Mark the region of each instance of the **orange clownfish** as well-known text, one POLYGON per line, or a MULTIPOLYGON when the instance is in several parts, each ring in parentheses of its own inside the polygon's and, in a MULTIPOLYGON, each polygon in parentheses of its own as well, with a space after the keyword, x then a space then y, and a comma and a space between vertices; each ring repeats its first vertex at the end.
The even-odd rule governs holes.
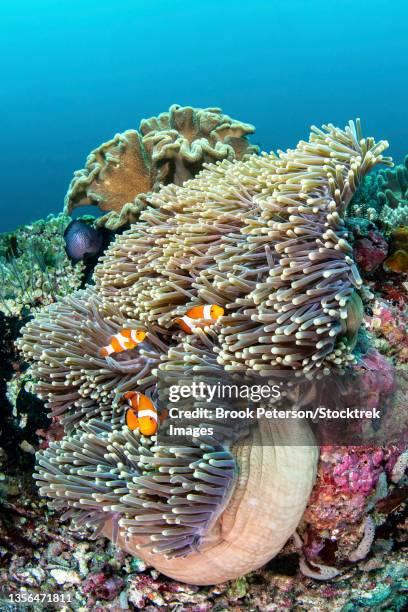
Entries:
POLYGON ((158 424, 158 417, 157 410, 150 398, 139 392, 131 391, 124 394, 124 398, 128 401, 129 407, 126 411, 125 416, 125 422, 128 428, 132 431, 139 429, 140 433, 145 436, 151 436, 156 433, 158 424))
POLYGON ((111 337, 108 345, 100 349, 100 356, 107 357, 113 353, 117 353, 134 348, 146 338, 146 332, 142 330, 128 329, 123 329, 122 331, 111 337))
POLYGON ((213 323, 224 314, 224 310, 221 306, 206 304, 208 305, 194 306, 182 317, 178 318, 173 321, 180 326, 185 332, 191 334, 195 327, 201 327, 213 323))

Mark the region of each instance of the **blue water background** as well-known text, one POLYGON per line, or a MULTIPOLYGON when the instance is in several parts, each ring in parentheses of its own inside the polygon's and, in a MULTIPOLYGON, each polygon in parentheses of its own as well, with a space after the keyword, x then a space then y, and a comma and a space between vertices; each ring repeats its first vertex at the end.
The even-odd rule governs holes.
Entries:
POLYGON ((172 103, 197 106, 220 106, 228 115, 257 125, 254 141, 267 150, 294 146, 299 139, 307 137, 309 125, 330 122, 343 125, 351 118, 361 116, 365 133, 390 140, 392 154, 398 162, 408 150, 408 34, 408 2, 375 0, 260 0, 244 1, 222 0, 0 0, 0 232, 62 209, 64 195, 74 170, 83 167, 87 153, 119 131, 138 127, 140 119, 167 110, 172 103))

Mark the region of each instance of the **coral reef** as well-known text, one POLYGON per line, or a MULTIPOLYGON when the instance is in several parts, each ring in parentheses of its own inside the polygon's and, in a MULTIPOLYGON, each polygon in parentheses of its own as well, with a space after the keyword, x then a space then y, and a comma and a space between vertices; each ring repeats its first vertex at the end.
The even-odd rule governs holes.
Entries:
MULTIPOLYGON (((394 489, 387 484, 390 474, 390 467, 401 453, 395 446, 385 449, 372 446, 358 447, 322 447, 317 480, 300 528, 302 535, 303 551, 308 562, 314 565, 322 563, 339 567, 350 561, 355 561, 363 548, 361 531, 364 527, 368 512, 372 511, 377 501, 390 495, 394 489)), ((367 556, 370 550, 372 541, 368 537, 369 543, 362 558, 367 556)))
MULTIPOLYGON (((358 446, 348 445, 323 445, 321 451, 317 479, 299 530, 300 537, 299 544, 303 557, 302 572, 316 579, 334 578, 334 571, 366 557, 369 553, 374 539, 374 532, 386 524, 393 506, 392 498, 400 496, 400 501, 406 498, 403 481, 406 467, 405 461, 408 432, 406 413, 406 397, 408 386, 407 372, 400 361, 396 367, 376 349, 371 348, 353 368, 362 371, 360 382, 363 400, 362 405, 367 409, 377 408, 383 412, 382 425, 385 434, 383 438, 377 437, 374 444, 369 443, 367 432, 358 446), (388 512, 381 511, 380 507, 386 508, 389 504, 388 512)), ((378 319, 374 308, 374 313, 366 317, 368 321, 378 319)), ((386 541, 392 542, 389 533, 386 541)), ((378 423, 373 426, 378 430, 378 423)))
MULTIPOLYGON (((216 427, 214 437, 174 448, 174 444, 149 440, 122 427, 120 394, 135 387, 154 391, 158 372, 180 375, 195 371, 217 374, 224 371, 268 376, 278 369, 320 375, 354 362, 353 350, 362 320, 364 292, 343 219, 345 210, 363 175, 378 163, 391 163, 382 153, 388 144, 362 137, 359 124, 350 123, 343 131, 331 125, 313 129, 309 140, 291 150, 235 162, 225 160, 202 171, 198 177, 180 187, 172 184, 147 197, 150 207, 142 212, 139 222, 115 239, 95 271, 95 286, 49 306, 27 324, 19 345, 32 370, 40 396, 46 399, 54 418, 63 424, 66 435, 39 454, 36 477, 43 492, 59 510, 65 507, 78 524, 91 523, 133 554, 144 544, 140 555, 169 576, 204 584, 244 574, 278 553, 299 522, 313 485, 316 449, 313 443, 297 446, 257 444, 255 438, 236 439, 216 427), (202 302, 223 305, 226 314, 211 329, 199 330, 190 337, 171 327, 175 316, 202 302), (98 349, 123 326, 147 330, 147 344, 122 357, 100 359, 98 349), (250 523, 255 503, 259 509, 257 537, 242 527, 250 523)), ((267 424, 260 421, 258 435, 265 433, 267 424)), ((268 435, 280 435, 275 425, 268 435)))
POLYGON ((37 427, 47 427, 49 423, 43 403, 35 396, 25 391, 24 387, 30 376, 24 369, 15 346, 15 340, 23 324, 22 319, 6 317, 0 311, 0 402, 1 416, 0 439, 0 498, 2 489, 7 486, 7 479, 9 475, 17 470, 32 472, 34 464, 34 454, 38 444, 37 427))
POLYGON ((378 180, 378 200, 382 208, 380 217, 382 221, 390 227, 395 227, 402 224, 407 226, 408 222, 408 155, 404 159, 404 163, 397 166, 391 171, 383 171, 379 173, 378 180))
POLYGON ((384 354, 402 364, 408 363, 408 337, 407 333, 408 315, 406 308, 406 299, 402 309, 399 303, 391 304, 380 297, 374 300, 372 310, 372 316, 366 318, 366 326, 372 333, 374 345, 384 354))
POLYGON ((14 232, 0 235, 0 311, 9 316, 22 316, 29 313, 33 309, 52 303, 59 297, 69 294, 81 286, 83 278, 83 267, 81 263, 73 267, 66 254, 63 233, 70 220, 65 215, 51 216, 44 220, 39 220, 29 226, 23 226, 14 232))
POLYGON ((90 153, 84 169, 76 171, 65 198, 65 211, 68 215, 78 206, 89 204, 98 206, 101 211, 111 211, 97 222, 115 230, 126 223, 135 221, 146 204, 146 194, 170 183, 181 184, 194 176, 202 168, 204 163, 227 159, 243 159, 250 154, 256 152, 258 148, 248 142, 247 135, 254 132, 253 126, 237 121, 222 113, 219 108, 197 109, 172 105, 169 111, 142 121, 138 130, 129 130, 116 136, 90 153))
POLYGON ((370 221, 375 222, 389 232, 401 225, 408 225, 408 156, 406 156, 403 163, 390 170, 380 170, 365 178, 351 203, 348 213, 349 216, 365 217, 370 221))
POLYGON ((368 175, 365 176, 353 197, 346 212, 346 216, 350 219, 357 220, 361 223, 366 224, 373 220, 377 219, 379 206, 378 197, 378 181, 379 171, 374 171, 368 175))

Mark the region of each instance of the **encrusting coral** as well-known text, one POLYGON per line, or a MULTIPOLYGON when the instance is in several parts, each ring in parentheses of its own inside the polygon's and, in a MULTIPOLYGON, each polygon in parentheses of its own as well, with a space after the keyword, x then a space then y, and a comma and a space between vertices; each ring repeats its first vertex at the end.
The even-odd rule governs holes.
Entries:
MULTIPOLYGON (((28 324, 18 345, 30 362, 41 397, 46 398, 54 416, 60 415, 67 435, 39 454, 36 478, 44 495, 79 522, 93 523, 122 547, 136 553, 167 575, 198 584, 208 584, 241 575, 265 563, 280 550, 299 522, 310 495, 316 473, 317 449, 306 428, 305 445, 286 445, 280 426, 261 419, 258 429, 239 439, 215 427, 214 437, 197 438, 182 446, 143 437, 124 428, 120 395, 132 388, 154 391, 158 373, 171 374, 234 372, 267 376, 279 369, 309 373, 328 373, 334 366, 349 364, 362 316, 361 282, 343 220, 345 210, 363 175, 378 163, 391 163, 382 154, 388 143, 362 137, 359 123, 351 122, 343 131, 331 125, 312 129, 309 142, 300 142, 294 150, 210 166, 183 186, 169 185, 152 195, 138 222, 114 241, 95 272, 96 286, 43 310, 28 324), (191 337, 172 329, 174 317, 201 303, 223 305, 225 313, 211 329, 197 330, 191 337), (104 361, 97 350, 123 326, 147 330, 147 344, 104 361)), ((291 421, 290 432, 303 425, 291 421)))
POLYGON ((71 219, 62 214, 55 217, 51 215, 45 220, 40 220, 28 226, 24 226, 16 231, 0 235, 0 309, 6 316, 20 316, 24 311, 28 313, 31 308, 37 308, 53 302, 58 298, 71 293, 79 288, 83 280, 84 268, 80 262, 73 267, 66 254, 63 233, 71 219))
POLYGON ((408 273, 408 225, 398 227, 394 230, 391 236, 391 253, 384 263, 384 267, 387 269, 397 273, 408 273))
POLYGON ((246 136, 254 132, 254 126, 233 119, 223 114, 219 108, 208 108, 204 109, 172 105, 169 111, 142 121, 138 130, 128 130, 100 146, 89 154, 85 168, 75 172, 65 199, 65 211, 68 215, 78 206, 89 204, 98 206, 101 211, 111 211, 97 222, 115 230, 126 223, 135 221, 146 204, 146 193, 159 190, 162 185, 173 183, 180 185, 197 174, 205 162, 213 162, 225 159, 242 159, 257 151, 258 147, 250 144, 246 136))

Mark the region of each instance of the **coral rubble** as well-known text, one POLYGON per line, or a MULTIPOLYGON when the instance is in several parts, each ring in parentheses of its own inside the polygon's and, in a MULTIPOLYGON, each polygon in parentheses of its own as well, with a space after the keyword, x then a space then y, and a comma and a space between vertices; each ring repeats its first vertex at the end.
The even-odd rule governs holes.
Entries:
MULTIPOLYGON (((130 556, 117 549, 106 539, 91 540, 88 530, 83 527, 72 529, 67 521, 60 521, 57 513, 47 509, 45 500, 37 498, 26 482, 20 479, 0 508, 0 607, 5 610, 41 612, 45 609, 85 612, 110 612, 114 610, 144 610, 148 611, 173 609, 209 612, 213 610, 228 610, 234 612, 245 610, 263 610, 273 612, 280 610, 320 611, 340 610, 351 612, 366 609, 400 612, 406 608, 408 601, 408 575, 403 556, 407 547, 385 554, 380 546, 369 557, 358 564, 351 564, 346 573, 327 582, 317 581, 304 576, 299 572, 296 552, 292 543, 288 543, 279 556, 265 567, 242 578, 210 587, 187 585, 167 578, 144 564, 140 558, 130 556), (22 602, 11 608, 10 595, 22 594, 33 601, 26 606, 22 602), (60 603, 40 603, 34 599, 41 593, 60 598, 60 603)), ((408 525, 398 512, 396 533, 406 534, 408 525)))
POLYGON ((65 213, 70 214, 75 207, 87 204, 96 205, 103 211, 111 211, 98 221, 111 229, 116 229, 126 223, 135 221, 146 204, 146 194, 159 189, 162 185, 173 183, 180 185, 198 172, 205 162, 213 162, 225 159, 243 159, 258 149, 247 140, 247 135, 254 132, 253 126, 230 118, 218 108, 197 109, 172 105, 169 111, 142 121, 138 130, 128 130, 100 146, 89 154, 84 169, 76 171, 65 198, 65 213))

